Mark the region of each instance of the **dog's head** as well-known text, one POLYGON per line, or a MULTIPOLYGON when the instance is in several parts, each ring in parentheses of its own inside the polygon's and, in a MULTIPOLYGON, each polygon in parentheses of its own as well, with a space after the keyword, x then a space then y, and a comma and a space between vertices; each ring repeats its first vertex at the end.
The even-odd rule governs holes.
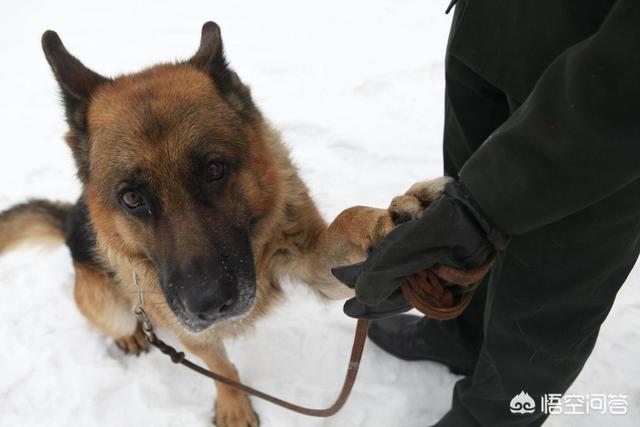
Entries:
POLYGON ((94 227, 101 241, 133 259, 152 261, 167 302, 182 325, 191 332, 198 332, 221 320, 246 314, 254 304, 256 292, 255 270, 252 249, 252 230, 269 211, 276 196, 274 181, 275 170, 263 132, 262 119, 252 100, 248 89, 228 66, 224 56, 219 26, 209 21, 203 26, 200 48, 190 60, 172 64, 162 64, 137 73, 108 79, 87 68, 67 51, 56 33, 48 30, 42 38, 44 52, 61 88, 69 129, 66 140, 72 150, 94 227))

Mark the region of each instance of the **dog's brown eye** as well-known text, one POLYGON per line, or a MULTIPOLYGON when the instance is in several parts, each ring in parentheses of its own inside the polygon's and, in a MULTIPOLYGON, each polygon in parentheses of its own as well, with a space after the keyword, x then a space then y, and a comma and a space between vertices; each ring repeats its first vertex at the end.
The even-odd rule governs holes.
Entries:
POLYGON ((207 167, 207 179, 211 181, 218 180, 224 177, 226 170, 225 172, 226 167, 224 162, 219 160, 210 161, 207 167))
POLYGON ((131 209, 135 209, 143 205, 144 205, 144 198, 138 192, 131 190, 126 190, 121 193, 120 197, 123 203, 127 208, 131 209))

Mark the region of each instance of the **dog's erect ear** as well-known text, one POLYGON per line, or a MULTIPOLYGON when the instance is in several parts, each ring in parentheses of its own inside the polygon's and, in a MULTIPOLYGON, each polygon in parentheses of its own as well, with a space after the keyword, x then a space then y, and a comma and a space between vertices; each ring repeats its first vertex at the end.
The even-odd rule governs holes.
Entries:
POLYGON ((224 70, 227 66, 223 50, 220 28, 216 23, 209 21, 204 24, 202 28, 200 45, 198 50, 190 60, 190 63, 200 69, 211 72, 224 70))
POLYGON ((202 28, 200 46, 198 50, 188 63, 207 73, 230 105, 244 118, 251 118, 257 111, 251 97, 249 88, 243 84, 236 73, 230 69, 225 58, 221 35, 220 28, 216 23, 209 21, 204 24, 202 28))
POLYGON ((42 46, 47 60, 50 65, 59 84, 65 96, 68 96, 77 102, 83 102, 88 103, 97 87, 107 82, 108 79, 87 68, 76 58, 68 52, 58 35, 53 31, 49 30, 44 33, 42 37, 42 46))
POLYGON ((52 69, 61 89, 70 131, 67 136, 67 141, 73 152, 81 180, 88 171, 88 138, 86 134, 88 107, 92 96, 98 87, 110 81, 110 80, 85 67, 81 62, 67 51, 59 37, 55 32, 49 30, 42 35, 42 45, 46 58, 52 69))

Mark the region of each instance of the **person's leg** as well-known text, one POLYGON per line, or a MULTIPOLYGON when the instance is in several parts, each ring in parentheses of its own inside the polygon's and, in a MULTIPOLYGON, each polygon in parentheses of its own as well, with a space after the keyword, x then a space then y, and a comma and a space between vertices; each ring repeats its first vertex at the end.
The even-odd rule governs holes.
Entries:
MULTIPOLYGON (((435 321, 425 317, 405 316, 377 321, 371 324, 369 336, 374 343, 395 356, 407 360, 432 360, 444 363, 456 373, 471 374, 482 343, 482 328, 484 307, 486 296, 486 283, 482 283, 463 315, 456 319, 447 321, 435 321)), ((506 96, 452 56, 448 56, 446 62, 446 85, 444 140, 443 144, 445 175, 456 177, 460 168, 490 134, 506 120, 510 113, 510 105, 506 96)))
POLYGON ((435 426, 439 427, 506 426, 539 426, 548 416, 540 410, 542 394, 564 393, 580 372, 594 346, 600 326, 608 314, 618 290, 636 261, 640 247, 640 229, 639 212, 634 212, 627 201, 637 197, 640 187, 638 181, 617 194, 559 222, 514 238, 506 252, 499 257, 490 276, 484 326, 484 343, 473 375, 458 382, 454 388, 452 410, 435 426), (528 392, 536 403, 536 410, 530 414, 512 414, 509 409, 511 399, 522 391, 528 392))

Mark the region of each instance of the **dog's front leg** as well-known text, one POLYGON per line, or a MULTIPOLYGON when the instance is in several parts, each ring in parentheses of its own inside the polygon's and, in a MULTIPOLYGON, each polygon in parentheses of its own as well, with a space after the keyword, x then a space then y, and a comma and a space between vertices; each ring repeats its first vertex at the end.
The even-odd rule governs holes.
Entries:
POLYGON ((420 217, 424 209, 441 195, 444 187, 452 178, 437 178, 416 183, 404 194, 394 198, 387 209, 380 209, 362 206, 357 206, 346 209, 337 216, 332 223, 321 232, 313 234, 318 236, 312 251, 305 257, 305 268, 301 269, 304 273, 301 278, 309 283, 323 295, 331 299, 340 299, 353 296, 353 292, 335 279, 330 272, 333 267, 360 262, 367 257, 368 250, 377 245, 393 228, 402 223, 420 217))
POLYGON ((74 295, 76 304, 80 311, 89 321, 93 325, 105 334, 113 338, 115 342, 125 353, 137 355, 149 349, 149 344, 145 339, 140 325, 131 311, 120 285, 106 272, 94 267, 74 262, 75 278, 74 295))
POLYGON ((305 254, 303 268, 298 268, 298 276, 309 284, 322 295, 330 299, 345 299, 353 296, 353 291, 338 281, 331 273, 332 268, 362 261, 366 258, 368 250, 379 242, 394 226, 388 210, 361 206, 357 206, 345 210, 337 216, 333 222, 320 233, 314 233, 318 236, 312 250, 305 254))
MULTIPOLYGON (((253 409, 246 393, 235 389, 225 384, 216 382, 217 394, 213 423, 219 427, 258 427, 258 418, 253 409)), ((188 350, 203 360, 210 370, 239 382, 239 376, 235 367, 229 359, 224 344, 220 341, 209 341, 203 342, 196 337, 182 337, 181 341, 188 350)))

